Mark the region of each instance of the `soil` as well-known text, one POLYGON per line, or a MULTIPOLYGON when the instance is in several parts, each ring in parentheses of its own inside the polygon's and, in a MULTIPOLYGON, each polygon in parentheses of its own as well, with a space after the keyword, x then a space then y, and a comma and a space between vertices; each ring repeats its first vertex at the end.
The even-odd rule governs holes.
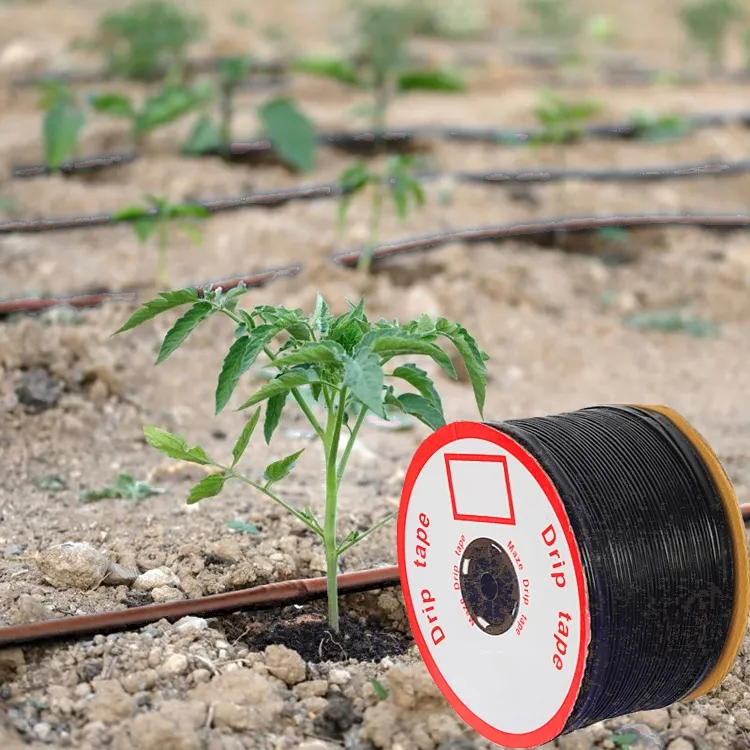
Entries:
MULTIPOLYGON (((455 245, 384 262, 370 281, 328 263, 329 255, 364 242, 368 216, 364 203, 353 204, 347 229, 336 229, 334 202, 321 200, 217 215, 207 223, 202 247, 176 234, 168 252, 173 287, 303 262, 303 273, 247 293, 246 305, 265 303, 310 309, 319 290, 337 312, 365 291, 372 316, 444 315, 467 326, 491 357, 486 417, 492 420, 553 413, 602 402, 667 403, 702 431, 726 467, 742 501, 748 502, 750 407, 750 240, 746 232, 719 233, 680 227, 633 232, 619 242, 568 237, 562 247, 523 241, 455 245)), ((233 331, 212 319, 163 365, 152 367, 168 320, 111 338, 134 306, 119 302, 78 312, 62 307, 0 323, 0 625, 117 609, 324 573, 322 550, 312 537, 262 499, 231 484, 220 497, 188 507, 185 493, 203 474, 159 457, 143 440, 144 423, 177 432, 218 456, 229 455, 244 418, 230 409, 213 416, 214 383, 233 331), (83 543, 93 571, 111 564, 146 579, 83 588, 50 583, 41 565, 64 542, 83 543), (80 492, 112 486, 123 471, 166 491, 149 497, 81 503, 80 492), (254 523, 257 533, 231 531, 227 521, 254 523)), ((493 746, 468 729, 442 698, 411 641, 400 590, 393 589, 342 598, 344 646, 328 641, 318 605, 276 613, 154 623, 138 630, 0 652, 0 747, 147 750, 325 749, 331 747, 425 750, 493 746)), ((383 219, 383 240, 468 227, 556 217, 659 212, 746 213, 750 175, 649 183, 555 184, 511 188, 430 183, 425 207, 401 223, 389 211, 383 219)), ((175 146, 190 123, 157 132, 147 158, 87 177, 44 177, 4 182, 1 196, 12 201, 0 218, 71 216, 114 211, 152 191, 185 200, 334 180, 351 158, 321 147, 314 173, 302 179, 277 166, 181 158, 175 146)), ((440 124, 495 127, 532 125, 536 92, 549 76, 518 63, 520 45, 507 40, 520 21, 514 4, 476 0, 464 6, 486 8, 490 32, 470 40, 419 39, 416 48, 430 61, 471 63, 471 89, 458 97, 421 93, 396 100, 391 116, 393 127, 440 124)), ((0 169, 41 160, 37 92, 8 86, 9 78, 47 68, 97 63, 67 45, 93 27, 98 13, 119 3, 40 0, 0 6, 0 169)), ((0 237, 0 298, 153 287, 155 257, 124 226, 0 237)), ((750 748, 750 638, 728 678, 707 698, 597 724, 548 745, 565 750, 614 747, 613 732, 626 724, 652 728, 670 750, 750 748)), ((253 6, 250 28, 233 21, 246 3, 220 0, 202 7, 211 29, 198 54, 233 53, 251 47, 262 58, 277 52, 259 30, 277 22, 307 51, 330 51, 347 32, 344 3, 285 0, 253 6)), ((394 432, 368 423, 341 491, 341 532, 364 527, 397 508, 407 463, 428 432, 419 426, 394 432)), ((669 143, 587 141, 564 149, 565 167, 630 168, 735 159, 750 147, 750 131, 715 127, 669 143)), ((673 114, 745 108, 745 88, 725 84, 610 88, 589 70, 571 75, 570 94, 603 101, 602 122, 623 119, 635 108, 673 114)), ((650 67, 686 65, 676 0, 660 4, 585 1, 581 9, 615 17, 621 38, 597 60, 619 56, 650 67)), ((307 447, 285 488, 288 502, 321 510, 320 447, 289 411, 271 450, 259 441, 240 465, 246 473, 260 472, 270 459, 307 447)), ((445 171, 562 166, 557 151, 437 142, 427 156, 445 171)), ((321 128, 352 128, 359 97, 333 84, 299 78, 288 89, 321 128)), ((395 564, 395 529, 389 524, 343 557, 342 571, 395 564)), ((82 154, 129 148, 126 129, 98 117, 87 126, 82 154)), ((469 385, 434 372, 450 420, 477 419, 469 385)), ((243 91, 235 124, 238 138, 255 134, 254 107, 268 93, 243 91)), ((255 372, 236 397, 248 396, 260 376, 255 372)), ((740 61, 733 41, 729 61, 740 61)))

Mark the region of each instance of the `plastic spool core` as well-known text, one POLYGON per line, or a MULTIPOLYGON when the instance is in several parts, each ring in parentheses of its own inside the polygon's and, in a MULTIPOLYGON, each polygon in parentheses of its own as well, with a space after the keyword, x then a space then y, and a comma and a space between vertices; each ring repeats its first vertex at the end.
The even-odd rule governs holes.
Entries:
POLYGON ((485 633, 495 636, 504 634, 511 628, 519 612, 520 600, 520 588, 519 581, 510 556, 497 542, 485 537, 480 537, 471 542, 464 551, 459 567, 459 581, 461 594, 469 614, 478 627, 485 633))

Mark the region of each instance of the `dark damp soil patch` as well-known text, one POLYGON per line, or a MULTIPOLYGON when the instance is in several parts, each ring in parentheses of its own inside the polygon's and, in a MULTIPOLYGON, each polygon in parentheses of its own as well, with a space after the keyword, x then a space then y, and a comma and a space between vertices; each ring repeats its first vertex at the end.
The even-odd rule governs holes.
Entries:
POLYGON ((375 617, 361 618, 342 612, 340 619, 340 633, 334 633, 329 629, 324 606, 317 603, 298 608, 290 607, 270 612, 234 614, 221 619, 221 625, 229 642, 243 642, 251 651, 263 651, 268 645, 283 645, 298 652, 305 661, 314 663, 355 659, 359 661, 378 661, 387 656, 400 656, 414 643, 410 634, 397 632, 387 624, 375 617))

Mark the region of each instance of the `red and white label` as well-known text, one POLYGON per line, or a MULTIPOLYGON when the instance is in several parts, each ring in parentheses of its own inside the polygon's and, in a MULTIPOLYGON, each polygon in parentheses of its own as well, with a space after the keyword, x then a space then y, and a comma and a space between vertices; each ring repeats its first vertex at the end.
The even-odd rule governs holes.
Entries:
POLYGON ((498 744, 532 749, 560 735, 572 710, 580 688, 590 636, 586 589, 579 553, 560 496, 536 460, 508 436, 487 425, 460 421, 437 430, 418 448, 405 478, 398 521, 398 552, 404 596, 411 627, 428 670, 458 715, 484 737, 498 744), (518 607, 511 625, 499 635, 488 634, 485 619, 476 620, 462 596, 462 570, 469 570, 463 553, 477 539, 491 540, 503 553, 517 580, 518 607))

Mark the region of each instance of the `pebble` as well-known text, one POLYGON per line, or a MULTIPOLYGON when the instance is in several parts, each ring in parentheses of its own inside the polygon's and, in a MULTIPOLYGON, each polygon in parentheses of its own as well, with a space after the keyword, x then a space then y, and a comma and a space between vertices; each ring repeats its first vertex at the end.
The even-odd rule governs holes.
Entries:
POLYGON ((265 649, 266 663, 266 667, 269 673, 285 682, 287 685, 292 686, 302 682, 306 679, 306 666, 304 660, 297 652, 280 645, 270 645, 265 649))
POLYGON ((169 586, 160 586, 151 590, 151 595, 154 602, 164 602, 180 600, 185 598, 184 594, 179 589, 169 586))
POLYGON ((160 671, 162 674, 176 676, 185 674, 187 672, 189 664, 188 659, 184 654, 174 653, 167 657, 161 666, 160 671))
POLYGON ((135 580, 133 584, 133 588, 143 591, 152 591, 156 588, 174 586, 179 586, 179 579, 169 568, 163 567, 159 567, 147 571, 139 575, 135 580))
POLYGON ((351 679, 351 674, 348 670, 341 668, 334 668, 329 673, 328 679, 331 684, 338 685, 343 685, 348 683, 351 679))
POLYGON ((633 722, 646 724, 657 732, 664 731, 669 727, 670 717, 668 709, 663 708, 637 712, 631 715, 633 722))
POLYGON ((735 710, 734 715, 736 726, 743 731, 750 731, 750 711, 743 708, 735 710))
POLYGON ((206 669, 195 669, 191 674, 191 678, 193 683, 197 685, 209 682, 211 678, 211 673, 206 669))
POLYGON ((678 737, 671 742, 667 747, 667 750, 694 750, 693 743, 686 738, 678 737))
POLYGON ((208 629, 208 622, 204 619, 199 617, 189 616, 181 619, 174 625, 175 629, 181 633, 196 632, 203 631, 208 629))
POLYGON ((40 722, 35 724, 33 728, 34 733, 40 740, 44 742, 49 738, 52 733, 52 728, 50 724, 46 722, 40 722))
POLYGON ((47 582, 56 588, 88 590, 98 587, 107 574, 110 563, 107 557, 87 543, 75 542, 67 542, 62 544, 49 547, 38 554, 36 561, 37 567, 47 582))
POLYGON ((701 735, 705 733, 708 727, 708 722, 706 718, 693 714, 689 714, 681 718, 681 724, 684 729, 695 733, 701 735))

